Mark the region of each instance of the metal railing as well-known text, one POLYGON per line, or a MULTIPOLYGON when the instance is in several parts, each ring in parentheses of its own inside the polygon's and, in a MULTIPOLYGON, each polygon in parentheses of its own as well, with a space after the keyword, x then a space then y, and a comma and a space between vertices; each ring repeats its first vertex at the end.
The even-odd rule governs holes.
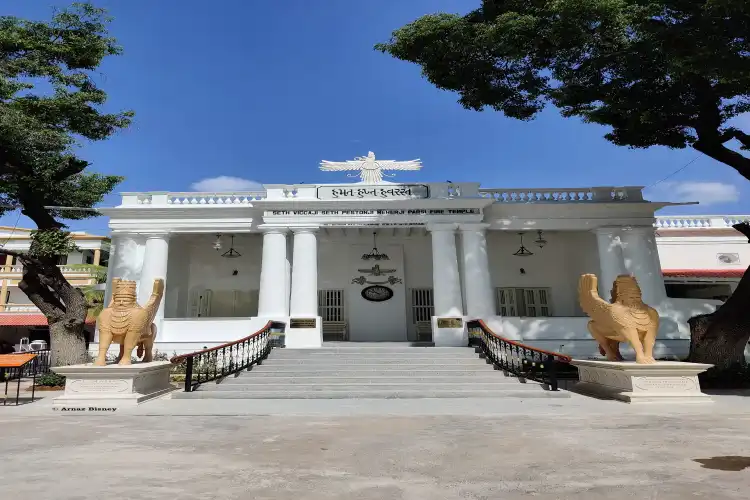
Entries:
POLYGON ((12 353, 12 355, 21 354, 27 354, 32 353, 37 355, 32 362, 25 364, 21 368, 5 369, 0 369, 0 372, 4 372, 3 376, 0 376, 0 381, 16 379, 20 376, 22 378, 33 377, 47 373, 51 371, 50 367, 51 353, 50 349, 44 349, 42 350, 36 350, 12 353))
POLYGON ((185 392, 193 392, 200 384, 212 381, 219 381, 232 374, 236 374, 257 364, 261 364, 271 351, 272 347, 270 340, 272 331, 283 331, 285 324, 269 321, 262 329, 242 339, 192 353, 176 356, 170 360, 175 367, 175 373, 184 373, 185 378, 184 385, 185 392))
POLYGON ((560 378, 570 378, 577 375, 577 371, 574 366, 570 364, 572 358, 563 354, 532 347, 500 336, 495 333, 481 320, 468 322, 469 333, 478 340, 484 354, 497 368, 521 378, 532 380, 548 385, 550 390, 557 392, 560 378))

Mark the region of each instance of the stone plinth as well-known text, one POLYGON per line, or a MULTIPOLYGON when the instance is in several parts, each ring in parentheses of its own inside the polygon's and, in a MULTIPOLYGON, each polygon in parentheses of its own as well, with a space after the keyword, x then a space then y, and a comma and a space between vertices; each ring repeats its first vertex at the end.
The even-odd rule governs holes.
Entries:
POLYGON ((701 392, 698 375, 713 365, 670 361, 663 361, 652 364, 638 364, 634 362, 621 362, 582 360, 573 360, 572 364, 578 368, 579 382, 573 387, 574 391, 593 396, 619 400, 630 403, 692 403, 711 402, 711 397, 701 392))
POLYGON ((54 399, 54 405, 59 406, 90 405, 113 407, 134 406, 148 400, 170 392, 174 388, 170 383, 170 373, 171 363, 166 360, 146 363, 137 363, 130 365, 113 364, 105 366, 95 366, 91 364, 76 365, 52 368, 54 372, 66 377, 65 393, 61 396, 54 399))

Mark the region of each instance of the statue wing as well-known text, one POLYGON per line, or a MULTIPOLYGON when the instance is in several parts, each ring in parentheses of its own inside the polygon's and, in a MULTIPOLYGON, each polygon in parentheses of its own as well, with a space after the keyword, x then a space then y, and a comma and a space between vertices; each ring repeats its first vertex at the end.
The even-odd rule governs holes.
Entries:
POLYGON ((590 317, 596 315, 597 312, 610 309, 611 304, 602 299, 598 293, 598 280, 595 274, 585 274, 580 277, 578 290, 580 306, 585 313, 590 317))
POLYGON ((422 168, 421 159, 415 159, 407 161, 383 160, 376 160, 376 163, 384 170, 399 170, 403 171, 410 170, 418 170, 422 168))
POLYGON ((320 164, 320 170, 327 171, 343 171, 360 170, 363 161, 355 161, 335 162, 323 160, 320 164))

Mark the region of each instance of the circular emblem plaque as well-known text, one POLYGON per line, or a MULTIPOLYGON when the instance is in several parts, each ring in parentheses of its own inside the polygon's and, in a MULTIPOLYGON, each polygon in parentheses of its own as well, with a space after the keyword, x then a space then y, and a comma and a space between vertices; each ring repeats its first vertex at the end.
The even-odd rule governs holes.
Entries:
POLYGON ((377 285, 369 286, 363 289, 361 293, 362 297, 366 300, 376 302, 380 302, 388 300, 392 298, 394 294, 393 290, 385 286, 377 285))

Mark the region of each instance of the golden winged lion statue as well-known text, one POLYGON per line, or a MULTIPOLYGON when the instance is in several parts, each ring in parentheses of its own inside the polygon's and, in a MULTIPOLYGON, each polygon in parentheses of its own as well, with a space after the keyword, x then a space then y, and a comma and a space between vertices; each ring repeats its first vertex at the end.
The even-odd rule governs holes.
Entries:
POLYGON ((600 352, 606 356, 609 361, 623 361, 619 351, 619 342, 629 342, 636 352, 636 362, 642 364, 654 364, 653 350, 659 325, 659 316, 656 310, 643 303, 640 288, 635 278, 629 275, 619 275, 613 283, 611 303, 600 298, 597 290, 598 282, 595 274, 583 274, 579 281, 579 299, 582 310, 591 318, 587 326, 589 331, 600 346, 600 352))
POLYGON ((154 282, 152 293, 147 303, 142 307, 137 303, 136 282, 114 278, 112 282, 113 295, 110 304, 100 314, 98 318, 99 340, 99 354, 94 365, 104 366, 106 362, 106 354, 113 341, 120 344, 120 349, 118 359, 119 365, 126 365, 131 364, 131 354, 134 347, 138 347, 138 356, 143 355, 143 362, 151 362, 153 358, 153 347, 156 335, 156 326, 153 322, 164 293, 164 280, 157 278, 154 282))

